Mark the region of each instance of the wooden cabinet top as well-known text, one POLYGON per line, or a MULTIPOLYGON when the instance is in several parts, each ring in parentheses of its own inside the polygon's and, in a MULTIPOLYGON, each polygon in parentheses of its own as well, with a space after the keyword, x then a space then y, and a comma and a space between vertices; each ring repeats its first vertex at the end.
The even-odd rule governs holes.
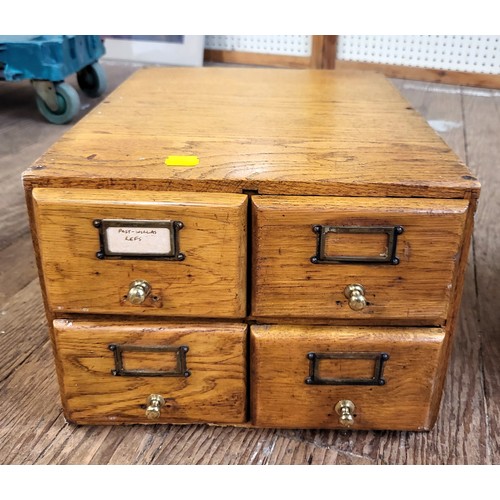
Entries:
POLYGON ((206 67, 202 68, 163 68, 141 68, 73 127, 23 174, 26 189, 36 186, 234 192, 252 191, 261 194, 403 197, 466 198, 478 196, 480 185, 468 169, 385 77, 376 73, 332 70, 206 67), (190 166, 165 165, 168 156, 197 156, 200 163, 190 166))

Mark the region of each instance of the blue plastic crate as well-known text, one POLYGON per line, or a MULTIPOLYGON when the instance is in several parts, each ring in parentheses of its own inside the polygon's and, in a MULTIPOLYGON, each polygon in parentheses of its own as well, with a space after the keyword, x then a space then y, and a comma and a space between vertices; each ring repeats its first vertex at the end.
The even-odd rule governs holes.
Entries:
POLYGON ((66 35, 60 36, 0 36, 0 64, 3 64, 3 79, 10 81, 29 79, 49 80, 54 82, 62 81, 69 76, 101 58, 105 52, 100 36, 66 35))
POLYGON ((79 112, 80 102, 77 92, 68 84, 64 83, 65 78, 76 73, 79 86, 89 97, 99 97, 106 89, 106 76, 98 61, 105 53, 104 43, 99 35, 20 35, 18 36, 0 36, 0 80, 11 81, 31 80, 37 93, 37 107, 45 118, 53 123, 67 123, 79 112))

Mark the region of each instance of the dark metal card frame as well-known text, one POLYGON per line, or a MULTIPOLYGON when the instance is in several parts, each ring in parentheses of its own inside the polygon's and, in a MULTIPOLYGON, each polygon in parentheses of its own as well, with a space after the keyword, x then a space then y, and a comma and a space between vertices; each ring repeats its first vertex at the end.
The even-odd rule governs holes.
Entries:
POLYGON ((158 260, 183 261, 186 255, 180 251, 179 232, 184 226, 183 222, 179 221, 164 220, 108 219, 94 219, 93 226, 98 229, 99 233, 100 250, 96 254, 97 259, 146 260, 158 260), (171 251, 161 255, 153 255, 141 253, 110 253, 107 247, 107 239, 106 230, 111 227, 156 228, 168 228, 170 231, 170 243, 171 251))
POLYGON ((324 353, 310 352, 305 356, 309 361, 309 376, 305 379, 305 383, 309 385, 352 385, 375 386, 382 386, 386 383, 383 377, 384 364, 389 358, 389 354, 384 352, 380 353, 366 352, 340 352, 324 353), (374 361, 374 367, 373 376, 369 378, 323 378, 319 376, 319 362, 324 359, 342 359, 347 360, 366 359, 374 361))
POLYGON ((191 374, 187 367, 186 355, 190 348, 186 345, 178 346, 147 346, 137 345, 117 344, 113 343, 108 345, 109 350, 113 351, 115 364, 115 369, 111 370, 111 375, 116 376, 143 377, 189 377, 191 374), (176 359, 176 365, 175 369, 170 371, 164 370, 127 370, 124 366, 122 355, 127 352, 141 352, 160 353, 171 352, 175 353, 176 359))
POLYGON ((317 234, 317 246, 316 255, 312 256, 310 260, 314 264, 346 264, 350 263, 365 264, 387 264, 398 265, 400 261, 396 255, 397 245, 397 237, 404 232, 403 226, 373 226, 369 227, 357 226, 340 226, 314 225, 312 228, 313 232, 317 234), (378 257, 369 257, 342 255, 334 256, 326 255, 326 235, 330 233, 335 233, 340 234, 344 233, 357 234, 387 234, 387 246, 388 250, 387 255, 378 257))

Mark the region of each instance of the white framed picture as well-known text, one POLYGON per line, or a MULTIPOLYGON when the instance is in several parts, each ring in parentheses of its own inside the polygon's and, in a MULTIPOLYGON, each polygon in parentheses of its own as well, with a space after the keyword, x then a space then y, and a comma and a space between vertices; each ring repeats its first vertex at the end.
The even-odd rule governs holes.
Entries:
POLYGON ((103 35, 106 53, 103 59, 125 61, 131 62, 160 64, 178 66, 203 66, 205 35, 103 35))

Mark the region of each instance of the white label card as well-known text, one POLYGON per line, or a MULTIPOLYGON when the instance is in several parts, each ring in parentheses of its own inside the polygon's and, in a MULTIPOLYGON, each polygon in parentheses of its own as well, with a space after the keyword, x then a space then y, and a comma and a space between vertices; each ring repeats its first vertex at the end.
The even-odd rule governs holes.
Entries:
POLYGON ((124 226, 116 226, 106 227, 104 235, 105 239, 105 249, 107 255, 133 255, 156 256, 168 256, 172 254, 172 245, 171 228, 167 227, 149 227, 145 225, 144 227, 124 226))

